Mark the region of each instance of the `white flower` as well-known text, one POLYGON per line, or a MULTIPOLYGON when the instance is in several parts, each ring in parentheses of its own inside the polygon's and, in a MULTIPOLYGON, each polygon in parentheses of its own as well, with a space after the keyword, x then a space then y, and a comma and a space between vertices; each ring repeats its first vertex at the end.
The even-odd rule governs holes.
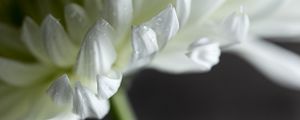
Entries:
MULTIPOLYGON (((129 73, 149 63, 154 57, 167 43, 177 32, 179 28, 179 24, 175 9, 171 4, 165 6, 165 8, 149 18, 136 24, 131 23, 136 19, 133 14, 134 10, 133 1, 129 0, 104 0, 100 2, 96 0, 85 0, 83 7, 74 3, 69 4, 64 7, 64 24, 57 18, 50 14, 43 19, 40 25, 31 18, 27 16, 24 20, 20 38, 35 59, 29 62, 4 57, 0 57, 0 65, 1 93, 7 96, 1 100, 1 110, 4 110, 8 104, 12 110, 5 114, 1 114, 1 119, 22 119, 26 120, 63 119, 82 119, 90 117, 97 118, 103 118, 108 113, 109 109, 108 99, 116 93, 120 85, 123 74, 129 73), (22 101, 16 102, 22 98, 22 101)), ((8 33, 13 34, 9 27, 4 29, 8 33)))
POLYGON ((298 42, 288 38, 299 36, 300 32, 300 15, 297 9, 300 4, 297 0, 267 0, 263 1, 255 0, 198 0, 188 2, 184 2, 187 4, 191 3, 191 5, 180 5, 183 6, 191 6, 183 8, 190 12, 185 13, 190 13, 189 17, 185 19, 186 23, 181 28, 179 32, 169 43, 162 53, 154 60, 151 67, 156 68, 163 71, 175 73, 190 72, 201 72, 206 71, 201 63, 199 66, 197 60, 203 61, 200 56, 199 59, 191 58, 195 63, 192 62, 184 56, 184 53, 190 50, 188 46, 194 41, 205 37, 219 44, 222 51, 226 52, 235 53, 251 63, 260 71, 272 80, 285 86, 298 89, 300 88, 299 74, 300 66, 300 57, 294 53, 289 51, 263 39, 264 38, 275 38, 273 37, 285 38, 277 42, 283 42, 287 40, 286 42, 298 42))

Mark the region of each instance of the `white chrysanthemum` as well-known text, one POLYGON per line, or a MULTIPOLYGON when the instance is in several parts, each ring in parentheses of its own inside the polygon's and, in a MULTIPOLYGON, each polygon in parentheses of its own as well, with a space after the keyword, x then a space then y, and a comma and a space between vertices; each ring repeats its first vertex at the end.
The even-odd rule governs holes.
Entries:
POLYGON ((8 95, 1 100, 1 110, 6 109, 5 105, 10 105, 10 111, 5 114, 1 114, 1 119, 7 119, 11 120, 16 119, 32 120, 53 119, 82 119, 90 117, 95 118, 102 118, 108 113, 109 109, 108 99, 117 92, 120 85, 123 73, 129 73, 149 63, 153 58, 177 32, 179 28, 178 18, 175 9, 172 4, 166 5, 164 9, 147 19, 135 24, 131 24, 134 20, 134 10, 133 1, 129 0, 105 0, 101 1, 91 0, 85 0, 84 7, 73 3, 66 5, 64 11, 64 24, 57 18, 50 14, 45 17, 40 25, 31 18, 27 16, 24 20, 20 38, 34 57, 36 58, 36 62, 27 63, 12 59, 0 57, 0 79, 2 80, 1 89, 1 94, 8 95), (20 103, 15 101, 22 98, 20 103))
MULTIPOLYGON (((168 44, 168 45, 161 54, 159 54, 153 62, 152 67, 161 70, 174 73, 191 72, 203 72, 203 61, 197 65, 199 60, 203 59, 202 55, 197 58, 195 57, 191 57, 192 62, 184 56, 185 53, 191 51, 188 46, 196 40, 207 38, 213 42, 219 44, 222 51, 234 53, 240 56, 254 65, 257 69, 276 82, 289 87, 299 89, 300 87, 299 75, 300 63, 300 57, 294 53, 289 51, 261 38, 272 38, 277 37, 281 38, 288 37, 296 37, 300 35, 300 15, 297 9, 300 4, 297 0, 267 0, 263 1, 255 0, 193 0, 195 1, 182 2, 182 3, 191 5, 180 5, 185 12, 179 12, 182 13, 190 13, 189 15, 185 15, 184 21, 185 25, 181 25, 182 27, 177 35, 168 44), (249 17, 251 20, 251 27, 250 24, 249 17), (249 30, 249 36, 247 34, 249 30)), ((296 41, 292 41, 287 38, 279 42, 287 41, 285 42, 298 42, 296 41)), ((207 53, 216 51, 203 50, 207 53)), ((205 45, 203 45, 198 47, 204 49, 205 45)), ((194 49, 196 53, 199 49, 194 49)), ((210 67, 215 64, 210 64, 210 67)))

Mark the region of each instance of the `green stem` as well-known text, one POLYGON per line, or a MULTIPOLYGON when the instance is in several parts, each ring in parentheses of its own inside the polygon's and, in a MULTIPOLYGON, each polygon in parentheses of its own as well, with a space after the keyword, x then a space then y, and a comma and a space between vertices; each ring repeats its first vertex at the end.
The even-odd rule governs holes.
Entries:
POLYGON ((124 88, 121 87, 115 95, 110 99, 111 103, 111 116, 113 120, 136 120, 132 109, 128 100, 127 95, 124 89, 124 88))

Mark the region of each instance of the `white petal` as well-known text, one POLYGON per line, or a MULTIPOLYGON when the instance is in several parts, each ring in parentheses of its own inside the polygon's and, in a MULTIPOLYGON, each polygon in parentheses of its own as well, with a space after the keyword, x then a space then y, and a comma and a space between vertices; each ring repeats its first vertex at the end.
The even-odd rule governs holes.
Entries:
POLYGON ((191 23, 191 25, 199 21, 203 21, 202 20, 210 15, 222 5, 223 5, 223 3, 227 0, 193 0, 191 4, 191 13, 189 23, 191 23))
POLYGON ((25 86, 30 85, 37 82, 44 80, 46 76, 47 77, 52 73, 53 69, 39 64, 29 64, 23 63, 0 57, 0 79, 9 84, 17 86, 25 86), (33 72, 36 75, 32 75, 33 72))
POLYGON ((100 100, 90 91, 86 88, 85 88, 78 82, 76 85, 74 93, 73 104, 73 112, 77 114, 83 119, 89 117, 102 119, 108 112, 109 110, 109 105, 108 101, 104 100, 100 100))
POLYGON ((137 67, 144 65, 150 62, 159 49, 159 47, 157 42, 157 38, 156 34, 152 29, 147 27, 148 26, 141 26, 143 25, 135 27, 134 26, 132 33, 132 45, 133 49, 132 64, 133 65, 137 67))
POLYGON ((74 4, 70 4, 65 7, 65 18, 68 30, 69 33, 74 43, 79 44, 80 44, 83 39, 84 36, 88 29, 89 21, 88 17, 84 9, 79 6, 80 5, 74 4))
POLYGON ((49 88, 48 87, 47 93, 51 98, 53 101, 59 105, 63 105, 68 103, 71 102, 72 96, 72 88, 71 88, 69 79, 67 75, 65 74, 63 75, 53 82, 49 88))
POLYGON ((53 118, 47 120, 80 120, 80 117, 77 115, 73 113, 63 113, 53 118))
POLYGON ((52 61, 57 65, 61 67, 66 67, 71 65, 74 64, 74 63, 76 59, 76 53, 77 51, 75 47, 71 41, 70 40, 68 36, 65 32, 62 26, 53 16, 49 15, 44 20, 41 27, 43 40, 44 40, 44 44, 46 45, 47 52, 52 61))
POLYGON ((113 36, 112 35, 112 27, 104 20, 99 20, 94 26, 88 33, 85 38, 80 50, 75 71, 78 76, 80 79, 84 79, 89 81, 91 80, 95 80, 96 82, 96 75, 99 74, 103 74, 109 71, 110 71, 111 68, 116 58, 116 54, 113 46, 112 43, 113 36))
POLYGON ((22 31, 22 39, 25 44, 29 49, 37 58, 38 59, 43 62, 48 63, 50 62, 46 52, 46 50, 42 40, 41 33, 40 29, 37 23, 34 22, 31 18, 27 17, 26 17, 23 24, 22 31))
POLYGON ((235 42, 240 42, 244 40, 247 36, 250 24, 249 18, 247 14, 245 14, 242 6, 241 5, 240 10, 238 13, 234 13, 226 17, 224 21, 223 26, 222 26, 227 38, 227 39, 231 40, 235 42))
POLYGON ((158 42, 159 48, 163 48, 166 45, 167 41, 171 39, 177 32, 179 28, 179 24, 175 9, 174 8, 172 5, 169 5, 166 9, 161 12, 150 20, 145 23, 142 24, 142 26, 146 26, 150 28, 156 33, 158 42))
POLYGON ((176 0, 176 10, 179 21, 181 27, 186 23, 189 18, 191 10, 191 0, 176 0))
MULTIPOLYGON (((300 18, 296 19, 297 18, 286 18, 280 19, 272 17, 270 17, 270 18, 266 20, 253 23, 250 30, 256 34, 260 36, 268 38, 272 37, 276 38, 281 37, 298 37, 300 32, 300 18)), ((286 41, 292 42, 293 39, 284 39, 283 42, 286 41)), ((278 40, 280 39, 275 39, 278 40)), ((295 40, 294 42, 296 42, 295 40)))
POLYGON ((198 67, 203 71, 207 71, 211 70, 212 66, 216 65, 219 61, 219 59, 221 52, 220 48, 218 43, 214 42, 212 42, 207 38, 202 38, 198 40, 197 40, 190 45, 188 52, 186 55, 193 61, 199 65, 198 67))
POLYGON ((118 31, 118 35, 127 33, 123 31, 130 29, 128 28, 130 28, 133 15, 133 11, 132 0, 105 0, 103 1, 104 5, 104 19, 108 21, 116 30, 117 33, 118 31))
POLYGON ((250 62, 252 64, 260 71, 265 75, 275 82, 287 87, 296 89, 300 89, 300 59, 299 55, 272 44, 259 39, 260 38, 251 37, 253 38, 249 38, 249 42, 246 43, 241 45, 234 49, 233 50, 232 52, 236 53, 246 60, 250 62))
POLYGON ((102 99, 108 99, 115 94, 120 86, 122 78, 122 73, 114 71, 111 71, 113 72, 106 74, 108 75, 99 75, 97 81, 98 90, 98 94, 101 100, 102 99))

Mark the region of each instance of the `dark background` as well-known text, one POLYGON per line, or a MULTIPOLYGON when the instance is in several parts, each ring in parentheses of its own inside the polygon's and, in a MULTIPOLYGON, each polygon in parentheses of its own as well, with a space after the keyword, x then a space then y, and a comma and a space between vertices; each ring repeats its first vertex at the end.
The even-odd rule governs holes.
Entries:
MULTIPOLYGON (((189 74, 175 75, 163 73, 153 70, 143 70, 134 80, 131 87, 128 92, 135 112, 138 120, 300 120, 300 92, 286 88, 272 82, 257 71, 245 61, 236 56, 229 54, 222 54, 221 61, 211 72, 203 74, 189 74)), ((299 44, 279 44, 296 52, 300 52, 299 44)))

